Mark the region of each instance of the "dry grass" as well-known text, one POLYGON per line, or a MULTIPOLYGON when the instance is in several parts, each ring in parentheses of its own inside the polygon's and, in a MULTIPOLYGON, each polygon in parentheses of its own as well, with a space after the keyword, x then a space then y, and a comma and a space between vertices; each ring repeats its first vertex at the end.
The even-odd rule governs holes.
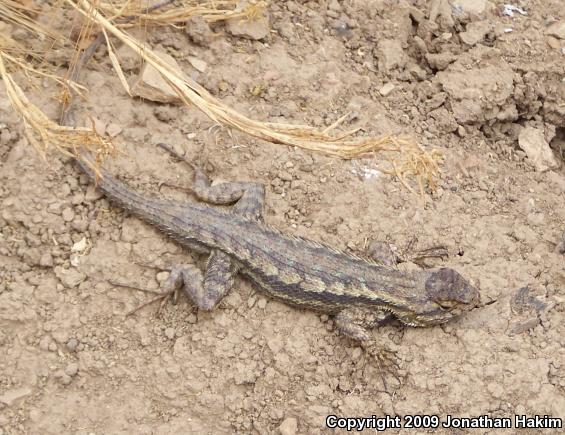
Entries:
MULTIPOLYGON (((114 151, 112 142, 96 134, 93 128, 61 126, 48 118, 41 110, 30 101, 8 71, 6 67, 6 61, 22 65, 22 61, 16 60, 0 52, 0 76, 4 82, 8 98, 12 106, 24 123, 24 133, 29 141, 44 159, 47 148, 53 146, 66 155, 79 156, 78 149, 84 147, 96 155, 97 162, 114 151)), ((80 92, 80 87, 70 83, 76 91, 80 92)), ((26 66, 30 72, 41 74, 30 67, 26 66)), ((92 166, 91 162, 85 159, 88 164, 92 166)), ((52 78, 60 80, 58 77, 52 78)))
MULTIPOLYGON (((77 44, 82 44, 96 28, 103 32, 108 49, 109 58, 124 88, 129 91, 126 78, 121 68, 110 38, 112 35, 133 50, 146 62, 152 65, 172 87, 187 106, 196 107, 218 124, 237 129, 249 135, 266 141, 298 147, 345 159, 357 158, 385 151, 390 165, 389 173, 397 177, 409 190, 416 192, 406 180, 416 178, 419 192, 423 193, 426 187, 435 189, 435 180, 440 176, 441 154, 436 151, 428 152, 411 140, 394 136, 354 138, 355 130, 336 135, 329 134, 345 117, 326 129, 320 130, 304 125, 263 122, 252 119, 226 105, 193 80, 184 76, 154 53, 151 48, 125 31, 124 26, 142 23, 158 25, 172 25, 181 23, 193 16, 198 15, 209 21, 238 17, 252 19, 266 6, 264 1, 253 3, 246 9, 239 10, 233 0, 197 2, 193 0, 175 1, 174 6, 151 12, 141 7, 139 1, 128 0, 105 2, 90 0, 58 0, 61 6, 68 5, 80 13, 84 18, 77 44)), ((35 68, 21 58, 13 55, 14 46, 26 53, 15 41, 5 38, 0 33, 0 59, 2 63, 1 74, 8 90, 11 103, 22 118, 30 141, 43 155, 49 143, 66 153, 75 154, 81 142, 91 149, 99 148, 99 154, 107 154, 112 147, 110 142, 97 136, 93 129, 62 127, 51 121, 29 101, 8 73, 7 62, 14 69, 22 70, 26 75, 41 74, 58 82, 63 88, 59 99, 62 103, 68 100, 72 92, 80 94, 83 90, 76 84, 35 68)), ((5 0, 0 5, 0 18, 8 15, 13 23, 30 29, 42 40, 50 40, 69 45, 69 40, 47 28, 33 27, 35 10, 22 2, 5 0)), ((73 65, 78 61, 78 51, 74 50, 74 57, 69 61, 73 65)))

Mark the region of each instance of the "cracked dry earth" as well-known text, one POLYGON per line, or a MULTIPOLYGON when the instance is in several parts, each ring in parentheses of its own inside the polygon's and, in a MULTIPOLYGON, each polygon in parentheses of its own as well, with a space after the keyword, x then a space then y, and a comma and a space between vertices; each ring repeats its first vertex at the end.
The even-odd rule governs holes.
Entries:
MULTIPOLYGON (((184 298, 158 312, 152 305, 127 318, 123 314, 151 296, 111 284, 114 280, 156 290, 167 275, 166 269, 176 263, 205 261, 106 201, 70 160, 52 152, 44 163, 25 138, 21 124, 9 106, 0 82, 0 434, 209 433, 326 433, 326 415, 353 416, 427 414, 466 416, 511 416, 515 414, 565 416, 565 256, 557 249, 565 229, 565 174, 562 163, 565 146, 565 58, 564 11, 560 0, 519 2, 529 15, 502 16, 503 1, 448 2, 334 1, 277 1, 269 6, 271 31, 260 41, 232 35, 219 23, 203 36, 171 29, 147 34, 149 44, 174 56, 184 70, 217 96, 241 112, 263 120, 305 123, 325 128, 346 112, 353 112, 343 128, 363 127, 363 134, 408 133, 446 156, 438 191, 422 201, 386 175, 374 176, 378 158, 344 161, 253 139, 237 132, 213 128, 213 123, 195 110, 131 99, 122 89, 102 49, 85 71, 84 82, 93 92, 80 109, 85 123, 93 116, 99 129, 113 135, 124 153, 107 163, 111 171, 141 191, 181 200, 193 200, 190 194, 169 185, 190 186, 191 172, 154 146, 159 142, 169 142, 207 170, 212 179, 262 181, 267 187, 266 221, 280 230, 328 243, 364 256, 372 240, 386 240, 401 248, 416 236, 420 247, 446 243, 451 256, 436 262, 456 269, 480 288, 484 306, 449 324, 424 330, 390 325, 371 332, 380 344, 396 351, 402 365, 403 383, 385 392, 377 365, 359 346, 337 335, 331 319, 267 299, 245 279, 237 278, 233 290, 213 313, 196 312, 184 298), (525 131, 550 152, 550 162, 518 145, 525 131), (209 65, 204 73, 190 67, 189 55, 209 65)), ((30 96, 55 120, 58 108, 49 84, 39 92, 29 87, 30 96)), ((140 63, 122 47, 118 52, 128 75, 135 76, 140 63)))

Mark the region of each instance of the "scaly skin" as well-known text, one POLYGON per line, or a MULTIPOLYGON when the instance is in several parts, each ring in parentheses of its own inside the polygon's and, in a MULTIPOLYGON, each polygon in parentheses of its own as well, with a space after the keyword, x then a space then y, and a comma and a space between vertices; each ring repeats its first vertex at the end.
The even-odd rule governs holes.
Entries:
MULTIPOLYGON (((213 269, 203 281, 232 282, 234 274, 240 271, 273 297, 293 305, 334 315, 341 330, 351 337, 363 340, 367 339, 365 328, 375 326, 382 318, 383 312, 391 313, 405 324, 413 326, 429 326, 443 323, 476 306, 479 301, 479 292, 457 272, 448 268, 409 273, 386 267, 310 240, 283 234, 243 212, 239 214, 222 211, 200 203, 176 203, 139 194, 102 169, 97 178, 89 166, 79 161, 81 167, 97 184, 107 197, 123 208, 158 228, 181 244, 214 253, 208 267, 213 269)), ((202 293, 201 283, 195 283, 191 297, 201 309, 211 309, 230 288, 211 291, 214 297, 202 293)))

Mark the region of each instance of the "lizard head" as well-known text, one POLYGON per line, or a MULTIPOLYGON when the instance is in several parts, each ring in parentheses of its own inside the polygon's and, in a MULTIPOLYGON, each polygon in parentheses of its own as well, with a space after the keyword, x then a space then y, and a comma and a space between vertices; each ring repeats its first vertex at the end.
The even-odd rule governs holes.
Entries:
POLYGON ((449 268, 442 268, 428 273, 424 283, 425 298, 426 302, 420 305, 421 309, 408 313, 402 313, 397 316, 402 322, 414 326, 430 326, 446 322, 455 317, 478 306, 480 299, 479 291, 458 273, 454 270, 449 268))

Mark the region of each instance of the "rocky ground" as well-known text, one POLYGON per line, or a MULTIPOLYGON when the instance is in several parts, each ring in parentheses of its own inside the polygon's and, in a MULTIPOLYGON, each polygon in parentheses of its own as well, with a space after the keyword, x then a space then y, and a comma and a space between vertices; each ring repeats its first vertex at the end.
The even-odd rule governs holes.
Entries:
MULTIPOLYGON (((400 182, 374 171, 380 158, 346 161, 256 140, 237 132, 222 129, 196 110, 130 98, 121 86, 103 49, 84 73, 90 96, 80 109, 85 122, 92 116, 99 131, 112 135, 124 153, 109 163, 110 169, 139 190, 183 200, 191 196, 166 184, 191 185, 191 171, 156 148, 158 141, 172 144, 218 179, 259 181, 267 186, 266 221, 282 231, 325 242, 364 256, 372 240, 385 240, 401 248, 417 237, 419 247, 445 243, 451 254, 442 264, 456 269, 480 288, 484 306, 445 326, 417 330, 392 324, 372 332, 378 342, 398 353, 403 381, 385 392, 377 365, 360 347, 338 335, 330 318, 271 301, 242 279, 214 312, 198 312, 182 297, 177 305, 166 305, 159 316, 155 305, 126 318, 123 314, 151 296, 111 284, 114 280, 157 290, 172 263, 205 262, 104 199, 69 158, 51 152, 45 163, 29 144, 0 84, 0 400, 0 434, 31 433, 101 434, 106 433, 326 433, 326 415, 355 416, 424 414, 510 417, 515 414, 565 416, 565 257, 559 247, 565 228, 565 13, 561 0, 518 1, 510 11, 499 0, 309 1, 274 1, 268 8, 269 22, 249 26, 194 23, 187 29, 148 31, 148 43, 175 58, 185 72, 226 103, 255 119, 315 125, 324 129, 348 111, 352 114, 341 128, 362 127, 362 135, 411 134, 425 147, 440 149, 446 156, 438 189, 426 198, 415 197, 400 182)), ((27 89, 44 111, 55 118, 59 107, 50 84, 45 88, 27 89)), ((134 78, 140 62, 124 48, 117 47, 125 73, 134 78)))

